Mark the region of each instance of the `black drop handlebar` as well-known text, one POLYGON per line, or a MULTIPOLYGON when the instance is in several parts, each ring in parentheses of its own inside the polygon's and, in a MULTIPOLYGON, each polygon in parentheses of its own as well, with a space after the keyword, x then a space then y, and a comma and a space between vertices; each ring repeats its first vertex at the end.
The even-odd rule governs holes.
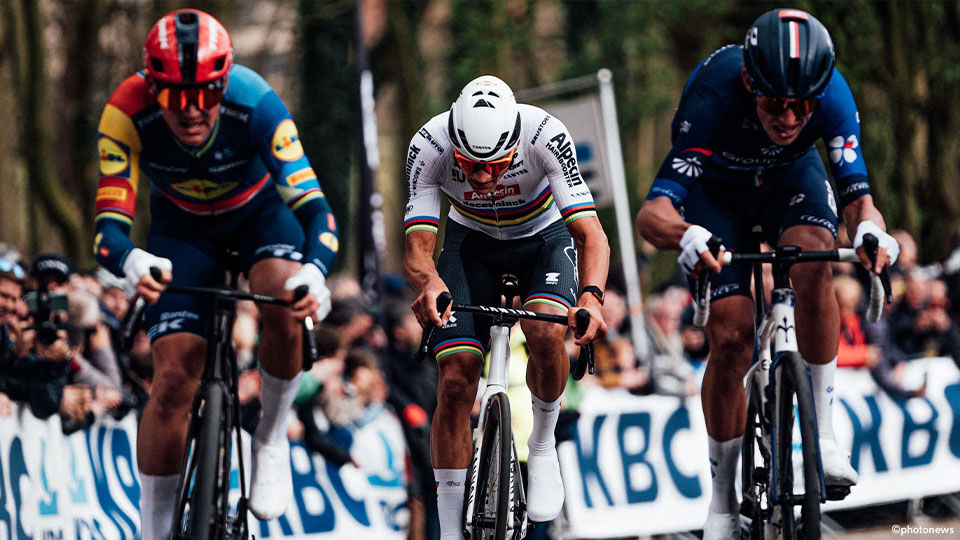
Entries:
MULTIPOLYGON (((305 297, 309 293, 308 285, 301 285, 293 290, 293 301, 289 302, 282 298, 243 291, 231 288, 167 285, 164 292, 169 293, 187 294, 213 297, 220 301, 235 302, 245 300, 252 301, 259 304, 290 306, 305 297)), ((143 298, 137 296, 133 306, 128 312, 123 323, 123 332, 121 338, 121 345, 123 349, 129 351, 133 344, 134 338, 139 326, 146 303, 143 298)), ((308 317, 302 321, 303 337, 303 371, 309 370, 318 357, 317 345, 313 331, 313 323, 312 318, 308 317)), ((150 273, 152 278, 159 282, 162 278, 161 270, 156 267, 150 267, 150 273)))
MULTIPOLYGON (((844 248, 826 251, 805 251, 796 246, 781 246, 774 251, 758 253, 723 252, 723 264, 773 264, 775 268, 775 286, 779 286, 777 274, 782 273, 782 282, 787 283, 789 269, 793 264, 811 262, 860 262, 853 248, 844 248)), ((881 314, 884 300, 888 303, 892 303, 892 297, 888 267, 884 267, 879 276, 871 271, 870 302, 867 317, 871 322, 875 322, 881 314)), ((709 314, 710 294, 710 271, 704 267, 702 278, 697 281, 695 304, 694 324, 700 327, 704 327, 709 314)), ((879 241, 874 234, 864 234, 863 246, 870 261, 875 264, 878 251, 879 241)), ((719 249, 723 241, 714 235, 706 244, 715 257, 719 256, 719 249)))
MULTIPOLYGON (((500 317, 511 324, 519 319, 537 320, 559 324, 566 326, 568 322, 567 316, 541 313, 520 309, 500 307, 453 304, 451 310, 467 312, 489 317, 500 317)), ((595 373, 594 360, 594 348, 592 343, 581 347, 579 357, 571 370, 572 377, 576 380, 580 380, 588 369, 591 374, 595 373)), ((415 357, 417 362, 423 361, 430 353, 429 348, 436 326, 430 325, 424 330, 421 342, 415 357)), ((575 314, 576 333, 581 334, 586 331, 589 324, 590 314, 585 308, 580 308, 575 314)), ((437 298, 436 303, 437 311, 442 315, 451 304, 453 299, 449 292, 444 291, 437 298)))

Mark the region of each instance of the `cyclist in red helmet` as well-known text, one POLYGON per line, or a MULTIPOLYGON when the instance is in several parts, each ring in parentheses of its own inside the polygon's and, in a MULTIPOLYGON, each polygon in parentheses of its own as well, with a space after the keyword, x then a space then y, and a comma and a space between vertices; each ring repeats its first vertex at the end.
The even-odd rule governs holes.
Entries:
POLYGON ((154 351, 154 379, 138 433, 137 454, 141 480, 142 538, 169 538, 188 415, 204 362, 204 333, 209 307, 202 299, 185 295, 161 295, 167 283, 200 286, 217 284, 224 274, 222 254, 234 249, 253 292, 292 298, 292 289, 305 283, 311 292, 290 309, 264 307, 259 359, 262 367, 262 415, 253 442, 254 463, 249 506, 258 519, 272 519, 285 512, 292 490, 286 417, 299 384, 301 339, 298 321, 309 315, 321 320, 331 309, 325 279, 335 261, 338 245, 336 222, 302 146, 295 125, 286 107, 260 75, 233 62, 233 48, 227 31, 213 16, 198 10, 186 9, 165 14, 151 29, 144 45, 145 70, 128 77, 117 89, 102 112, 99 128, 100 178, 98 183, 95 252, 99 262, 153 304, 145 311, 145 323, 154 351), (146 249, 136 248, 129 238, 141 176, 150 178, 151 225, 146 249), (162 268, 162 280, 153 280, 148 269, 162 268))

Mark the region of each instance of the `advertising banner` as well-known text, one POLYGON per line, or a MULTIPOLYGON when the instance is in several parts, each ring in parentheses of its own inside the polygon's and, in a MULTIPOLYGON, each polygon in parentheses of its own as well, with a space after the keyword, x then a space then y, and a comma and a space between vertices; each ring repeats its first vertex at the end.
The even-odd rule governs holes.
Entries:
MULTIPOLYGON (((602 538, 652 535, 701 529, 705 521, 712 489, 706 443, 707 439, 699 397, 684 400, 657 396, 636 397, 624 391, 593 388, 584 395, 575 438, 558 447, 566 495, 562 538, 602 538)), ((861 478, 845 501, 829 502, 824 511, 864 506, 960 491, 960 373, 950 358, 915 360, 908 365, 903 385, 912 389, 927 381, 926 397, 895 401, 878 388, 867 370, 838 369, 833 417, 836 436, 841 448, 851 452, 853 464, 861 478)), ((800 459, 798 446, 795 450, 795 462, 800 459)))
MULTIPOLYGON (((42 422, 31 415, 28 408, 14 405, 14 415, 0 418, 0 539, 24 538, 47 539, 131 539, 139 537, 139 512, 140 490, 135 457, 136 419, 132 414, 118 421, 106 417, 87 429, 64 437, 57 416, 42 422)), ((399 422, 383 409, 362 426, 338 429, 337 440, 348 441, 356 466, 348 464, 338 470, 298 443, 293 445, 291 459, 294 487, 293 499, 285 515, 266 524, 250 517, 250 532, 259 538, 337 539, 406 539, 408 516, 405 464, 407 452, 399 422)), ((235 458, 231 481, 231 501, 239 499, 239 477, 235 458)), ((250 467, 250 438, 244 437, 246 465, 250 467)))

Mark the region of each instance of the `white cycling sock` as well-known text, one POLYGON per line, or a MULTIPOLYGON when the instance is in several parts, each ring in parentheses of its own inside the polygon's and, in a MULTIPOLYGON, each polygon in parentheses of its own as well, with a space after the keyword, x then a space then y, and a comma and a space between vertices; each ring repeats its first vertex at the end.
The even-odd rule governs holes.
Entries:
POLYGON ((834 436, 832 418, 832 408, 834 393, 834 387, 837 364, 836 356, 832 361, 822 365, 808 364, 811 376, 811 386, 818 428, 818 435, 820 439, 827 438, 833 440, 834 436))
POLYGON ((302 372, 298 372, 292 379, 286 380, 275 377, 261 369, 262 389, 261 403, 262 409, 262 414, 255 433, 255 439, 262 443, 275 443, 287 440, 288 415, 298 389, 302 372))
POLYGON ((547 402, 533 395, 532 396, 533 418, 533 428, 528 441, 529 455, 546 455, 554 449, 556 445, 554 433, 559 415, 562 395, 551 402, 547 402))
POLYGON ((742 438, 738 437, 731 440, 720 442, 708 436, 708 452, 710 463, 713 491, 709 509, 716 513, 731 513, 739 511, 739 505, 736 494, 735 485, 735 479, 742 438))
POLYGON ((171 535, 179 478, 179 474, 158 476, 148 475, 140 472, 141 491, 140 506, 141 528, 141 540, 168 540, 171 535))
POLYGON ((463 540, 463 519, 463 502, 465 490, 465 480, 468 469, 434 469, 434 474, 437 485, 437 504, 441 536, 441 540, 463 540))

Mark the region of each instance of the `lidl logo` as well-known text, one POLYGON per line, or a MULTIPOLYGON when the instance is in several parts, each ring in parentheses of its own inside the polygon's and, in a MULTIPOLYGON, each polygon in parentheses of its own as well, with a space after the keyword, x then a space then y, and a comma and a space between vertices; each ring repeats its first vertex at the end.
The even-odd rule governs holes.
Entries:
POLYGON ((233 190, 238 184, 238 182, 217 183, 210 180, 202 179, 193 179, 173 184, 170 186, 179 193, 192 198, 208 200, 217 198, 233 190))
POLYGON ((116 142, 106 137, 100 137, 98 144, 98 150, 100 157, 100 171, 102 175, 109 176, 116 175, 122 172, 128 168, 129 159, 126 151, 119 146, 116 142))
POLYGON ((337 253, 339 246, 338 237, 332 233, 328 232, 324 232, 320 234, 319 239, 321 243, 332 251, 337 253))
POLYGON ((271 144, 272 152, 275 157, 283 161, 294 161, 302 157, 304 153, 295 124, 291 119, 286 119, 279 124, 273 136, 271 144))

